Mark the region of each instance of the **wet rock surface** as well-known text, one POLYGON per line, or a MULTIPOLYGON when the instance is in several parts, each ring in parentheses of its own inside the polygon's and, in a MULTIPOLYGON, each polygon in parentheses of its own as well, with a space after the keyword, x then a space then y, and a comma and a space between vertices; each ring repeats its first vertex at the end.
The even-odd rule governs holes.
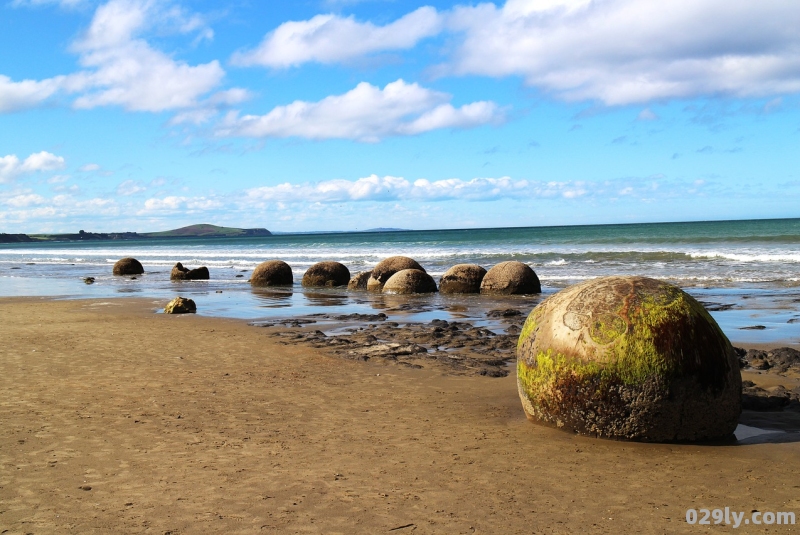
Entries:
POLYGON ((784 373, 790 370, 800 372, 800 351, 788 347, 784 347, 765 351, 754 349, 746 350, 739 348, 735 348, 739 357, 740 367, 744 369, 769 370, 780 373, 784 373))
MULTIPOLYGON (((397 322, 387 313, 337 315, 325 314, 254 324, 258 326, 284 328, 268 334, 285 344, 304 343, 342 358, 365 361, 376 361, 412 368, 435 368, 452 375, 479 375, 491 377, 504 377, 514 370, 508 365, 514 361, 517 338, 524 316, 520 311, 503 318, 502 325, 493 324, 491 329, 475 324, 486 320, 456 321, 434 319, 429 322, 397 322)), ((405 312, 411 309, 417 312, 419 307, 412 303, 407 303, 386 311, 405 312)))

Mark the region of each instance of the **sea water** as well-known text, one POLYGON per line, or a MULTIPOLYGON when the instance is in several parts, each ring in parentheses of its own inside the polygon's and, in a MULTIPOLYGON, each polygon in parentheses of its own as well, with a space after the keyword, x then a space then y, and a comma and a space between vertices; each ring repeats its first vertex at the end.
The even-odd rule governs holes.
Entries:
MULTIPOLYGON (((366 312, 387 306, 385 298, 343 290, 305 291, 298 286, 305 270, 317 261, 332 260, 344 263, 352 273, 368 270, 387 256, 402 255, 416 259, 435 279, 456 263, 474 263, 488 268, 502 261, 517 260, 532 266, 542 282, 544 297, 581 280, 608 275, 640 275, 666 280, 683 288, 706 304, 731 339, 751 342, 800 341, 800 219, 481 229, 301 234, 285 234, 253 238, 180 238, 161 240, 0 244, 0 296, 54 296, 76 298, 104 298, 128 295, 166 299, 179 295, 195 296, 202 313, 251 319, 317 313, 321 311, 366 312), (263 260, 284 259, 293 269, 296 287, 290 291, 252 290, 247 282, 251 270, 263 260), (212 279, 206 282, 170 283, 169 271, 177 261, 188 267, 208 266, 212 279), (124 256, 136 257, 145 266, 146 274, 135 279, 111 276, 112 263, 124 256), (83 277, 95 277, 94 285, 83 284, 83 277)), ((453 314, 453 310, 485 307, 485 298, 422 297, 429 306, 429 316, 453 314)), ((539 297, 508 299, 528 299, 524 303, 534 307, 539 297)))

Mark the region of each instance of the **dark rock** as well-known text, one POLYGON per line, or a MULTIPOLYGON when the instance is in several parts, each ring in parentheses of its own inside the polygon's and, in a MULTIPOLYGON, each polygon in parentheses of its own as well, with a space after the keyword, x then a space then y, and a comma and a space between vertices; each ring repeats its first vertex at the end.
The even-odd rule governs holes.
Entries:
POLYGON ((519 316, 523 315, 521 311, 514 309, 498 309, 494 310, 490 310, 486 315, 487 317, 496 318, 502 318, 519 316))
POLYGON ((762 330, 766 329, 766 326, 762 325, 754 325, 752 326, 740 327, 740 330, 762 330))
POLYGON ((505 295, 518 294, 526 294, 541 293, 541 287, 539 279, 533 270, 527 265, 517 261, 510 261, 497 264, 488 271, 482 281, 481 285, 480 292, 486 294, 501 294, 505 295))
POLYGON ((135 258, 127 257, 119 260, 113 265, 113 274, 119 276, 132 275, 136 275, 144 273, 143 265, 135 258))
POLYGON ((95 278, 93 277, 86 277, 82 279, 85 283, 86 284, 92 284, 95 282, 95 278))
POLYGON ((483 267, 473 264, 457 264, 446 271, 442 276, 440 280, 439 291, 446 294, 463 293, 479 293, 482 281, 487 272, 483 267))
POLYGON ((288 264, 280 260, 270 260, 259 264, 254 270, 250 280, 251 285, 260 287, 277 286, 291 286, 293 283, 293 276, 291 268, 288 264))
POLYGON ((754 349, 747 350, 744 356, 740 357, 744 362, 748 366, 755 369, 762 370, 772 369, 777 372, 783 373, 791 369, 795 369, 800 370, 800 351, 788 347, 784 347, 767 351, 754 349))
POLYGON ((367 283, 373 271, 362 271, 353 276, 348 283, 348 290, 367 290, 367 283))
POLYGON ((385 283, 382 292, 392 294, 405 294, 432 293, 437 291, 436 284, 433 278, 424 271, 416 269, 404 269, 391 276, 385 283))
POLYGON ((394 256, 386 259, 377 264, 373 269, 367 283, 367 290, 378 292, 382 290, 384 285, 390 277, 399 271, 407 269, 415 269, 425 271, 416 261, 410 258, 402 256, 394 256))
POLYGON ((176 297, 165 306, 164 313, 167 314, 173 314, 196 313, 196 303, 191 299, 180 297, 176 297))
POLYGON ((171 269, 170 280, 209 280, 210 276, 208 268, 204 266, 193 269, 187 269, 179 262, 171 269))
POLYGON ((314 264, 305 272, 301 283, 303 287, 329 287, 346 286, 350 280, 350 273, 348 268, 339 262, 327 261, 314 264))

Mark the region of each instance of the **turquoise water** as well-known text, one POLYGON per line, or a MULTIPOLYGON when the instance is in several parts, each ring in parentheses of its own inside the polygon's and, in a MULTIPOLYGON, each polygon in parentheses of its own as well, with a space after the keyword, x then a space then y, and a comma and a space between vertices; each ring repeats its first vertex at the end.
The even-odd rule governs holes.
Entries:
MULTIPOLYGON (((800 285, 800 219, 767 220, 520 228, 275 235, 271 237, 232 239, 178 239, 158 242, 140 241, 32 244, 0 244, 0 296, 29 295, 80 297, 104 297, 135 295, 163 299, 174 295, 199 292, 208 305, 203 309, 211 313, 249 318, 335 309, 375 309, 374 296, 367 298, 342 291, 322 300, 308 297, 297 285, 307 267, 321 260, 335 260, 344 263, 352 273, 368 269, 387 256, 404 255, 417 259, 435 278, 457 263, 477 263, 487 268, 506 259, 528 263, 540 277, 545 296, 576 282, 599 276, 618 274, 642 275, 667 280, 686 289, 705 302, 734 305, 723 311, 712 312, 721 324, 747 340, 764 341, 771 337, 794 338, 800 323, 786 323, 797 315, 795 299, 800 285), (292 265, 296 283, 295 291, 280 299, 252 292, 246 281, 255 265, 268 259, 281 259, 292 265), (211 282, 178 285, 169 282, 169 269, 179 261, 190 267, 207 265, 211 272, 211 282), (137 257, 148 273, 134 281, 111 276, 111 265, 122 256, 137 257), (768 323, 763 330, 742 331, 739 327, 768 323), (80 278, 94 276, 97 283, 87 287, 80 278)), ((442 296, 432 296, 431 307, 448 308, 442 296)))

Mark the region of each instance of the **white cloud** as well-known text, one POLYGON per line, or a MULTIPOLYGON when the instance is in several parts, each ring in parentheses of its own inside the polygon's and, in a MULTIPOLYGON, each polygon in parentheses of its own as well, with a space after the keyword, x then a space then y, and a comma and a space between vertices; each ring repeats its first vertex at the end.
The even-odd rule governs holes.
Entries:
POLYGON ((409 84, 400 79, 386 85, 383 90, 364 81, 346 94, 330 96, 318 102, 297 101, 285 106, 278 106, 265 115, 240 115, 231 112, 216 130, 218 136, 270 137, 301 137, 309 139, 350 139, 367 142, 376 142, 385 137, 401 135, 411 135, 442 128, 466 128, 503 120, 503 113, 494 102, 475 102, 456 109, 448 103, 449 95, 424 88, 415 83, 409 84))
POLYGON ((52 78, 39 81, 31 80, 25 80, 17 82, 12 81, 9 77, 0 74, 0 113, 12 112, 34 107, 39 105, 55 94, 59 90, 60 86, 63 81, 63 77, 52 78))
POLYGON ((92 172, 99 171, 101 168, 99 164, 93 163, 89 163, 81 166, 77 169, 81 172, 92 172))
POLYGON ((121 196, 129 196, 134 195, 138 193, 146 191, 147 188, 140 183, 136 181, 132 180, 128 180, 119 184, 116 189, 116 193, 121 196))
POLYGON ((221 208, 223 204, 220 200, 202 197, 167 196, 163 198, 150 198, 145 201, 143 209, 138 212, 139 215, 147 215, 148 213, 163 212, 177 212, 190 213, 221 208))
POLYGON ((643 121, 652 121, 658 119, 658 115, 654 112, 648 108, 644 108, 638 115, 637 120, 643 121))
POLYGON ((440 33, 442 26, 442 16, 433 8, 426 5, 385 26, 377 26, 369 22, 358 22, 352 16, 346 18, 331 14, 318 15, 307 21, 292 21, 281 24, 278 28, 266 35, 261 44, 254 50, 234 54, 232 61, 239 65, 260 65, 278 68, 297 66, 306 62, 335 63, 377 52, 412 48, 422 39, 440 33))
POLYGON ((15 155, 8 155, 0 158, 0 183, 8 182, 17 177, 26 174, 56 170, 64 168, 65 164, 64 158, 45 151, 32 154, 22 161, 15 155))
POLYGON ((675 0, 667 4, 658 0, 609 0, 599 1, 573 0, 510 0, 501 9, 492 4, 455 8, 448 18, 449 28, 465 35, 450 63, 440 73, 473 74, 501 77, 512 75, 522 75, 529 85, 539 87, 567 100, 599 100, 608 105, 621 105, 663 99, 722 94, 744 97, 799 92, 800 86, 800 9, 796 2, 777 0, 731 2, 727 0, 675 0))

